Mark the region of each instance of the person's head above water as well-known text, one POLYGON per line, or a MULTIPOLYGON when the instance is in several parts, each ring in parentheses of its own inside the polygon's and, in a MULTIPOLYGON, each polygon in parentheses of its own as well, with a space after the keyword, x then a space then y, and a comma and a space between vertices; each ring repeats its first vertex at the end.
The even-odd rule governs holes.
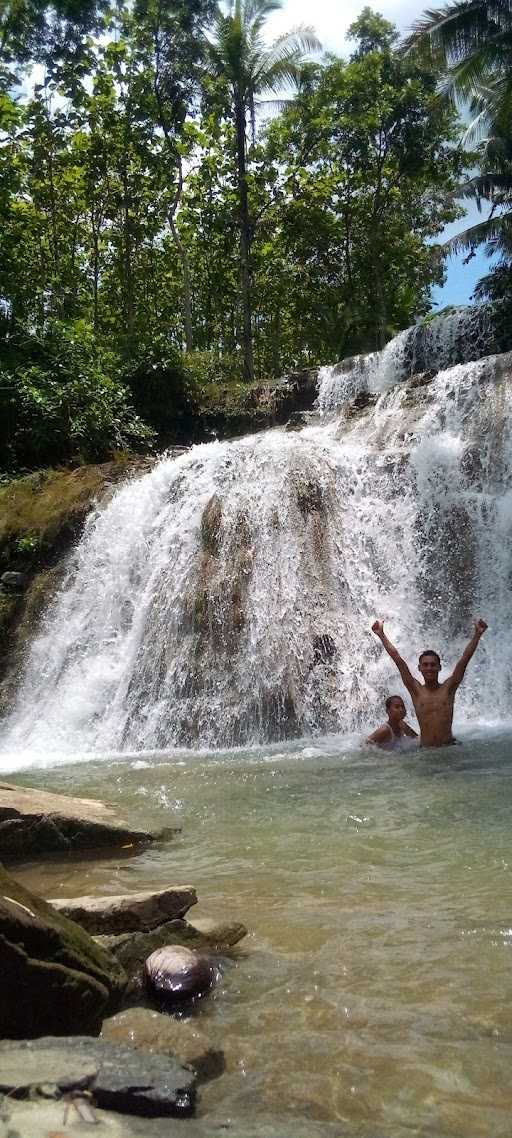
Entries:
POLYGON ((424 679, 427 686, 436 685, 438 681, 438 677, 441 669, 441 661, 438 653, 432 650, 424 650, 419 657, 419 669, 424 679))
POLYGON ((385 704, 386 710, 388 714, 388 718, 390 722, 398 724, 406 717, 406 708, 402 697, 395 695, 387 697, 385 704))

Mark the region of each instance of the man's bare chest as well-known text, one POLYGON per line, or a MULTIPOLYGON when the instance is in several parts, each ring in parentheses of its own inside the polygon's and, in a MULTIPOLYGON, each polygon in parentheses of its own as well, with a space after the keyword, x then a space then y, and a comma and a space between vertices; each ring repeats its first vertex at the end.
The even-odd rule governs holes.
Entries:
POLYGON ((434 715, 439 716, 450 715, 453 711, 453 697, 449 689, 442 686, 433 691, 421 687, 414 696, 414 705, 417 713, 426 716, 434 715))

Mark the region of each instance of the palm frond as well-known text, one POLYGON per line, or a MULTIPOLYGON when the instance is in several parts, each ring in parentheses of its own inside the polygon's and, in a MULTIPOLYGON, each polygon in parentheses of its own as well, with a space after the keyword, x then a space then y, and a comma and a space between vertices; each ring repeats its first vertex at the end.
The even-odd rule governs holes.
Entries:
POLYGON ((419 19, 415 21, 402 46, 402 50, 406 53, 418 52, 430 58, 432 62, 446 67, 459 60, 463 59, 488 43, 490 38, 503 30, 512 28, 512 16, 510 0, 494 0, 493 4, 485 0, 453 0, 438 9, 427 9, 419 19))
POLYGON ((489 112, 487 107, 483 105, 474 116, 463 135, 461 141, 462 147, 465 149, 473 145, 485 144, 490 124, 489 121, 489 112))
POLYGON ((503 249, 505 241, 510 240, 510 231, 512 223, 512 217, 510 213, 499 216, 493 216, 470 227, 461 233, 456 235, 446 242, 444 247, 450 254, 454 255, 464 252, 471 252, 478 246, 485 245, 487 255, 491 255, 503 249))
POLYGON ((498 198, 512 198, 512 172, 508 174, 493 173, 489 172, 475 176, 464 183, 457 188, 457 197, 476 200, 478 203, 484 200, 491 201, 496 204, 498 198))
POLYGON ((320 50, 320 44, 313 30, 305 27, 301 27, 290 32, 276 40, 269 50, 262 54, 255 64, 253 72, 253 78, 256 90, 279 90, 288 85, 296 84, 306 55, 310 52, 320 50))

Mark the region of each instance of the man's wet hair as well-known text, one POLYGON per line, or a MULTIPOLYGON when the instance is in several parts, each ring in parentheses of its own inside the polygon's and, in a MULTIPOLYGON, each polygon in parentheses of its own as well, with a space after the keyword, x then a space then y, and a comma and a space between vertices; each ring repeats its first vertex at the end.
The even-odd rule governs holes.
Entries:
POLYGON ((430 650, 424 650, 419 657, 420 664, 422 660, 425 656, 432 656, 436 659, 439 666, 441 666, 441 661, 440 657, 436 651, 430 650))
POLYGON ((385 704, 386 711, 389 711, 391 704, 393 700, 398 699, 403 703, 404 703, 402 696, 396 695, 391 695, 386 699, 385 704))

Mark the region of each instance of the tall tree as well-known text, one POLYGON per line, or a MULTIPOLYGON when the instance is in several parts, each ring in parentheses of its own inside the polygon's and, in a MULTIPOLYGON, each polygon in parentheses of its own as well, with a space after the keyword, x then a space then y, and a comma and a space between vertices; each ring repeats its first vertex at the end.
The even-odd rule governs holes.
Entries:
POLYGON ((453 100, 458 100, 469 106, 473 118, 465 137, 477 144, 476 157, 481 172, 458 188, 461 197, 476 200, 479 210, 485 201, 491 206, 488 217, 457 235, 448 244, 453 252, 467 250, 472 255, 476 246, 485 244, 489 255, 499 252, 503 258, 498 281, 501 290, 507 263, 512 263, 512 169, 510 140, 512 135, 512 0, 451 0, 444 7, 427 11, 417 20, 404 44, 405 52, 427 60, 442 73, 441 91, 453 100))
POLYGON ((366 11, 351 28, 355 49, 350 63, 331 58, 324 67, 309 67, 295 101, 269 129, 270 154, 277 166, 277 205, 265 217, 269 239, 287 253, 276 258, 276 266, 281 261, 287 280, 288 305, 292 304, 296 343, 314 356, 335 359, 348 352, 378 347, 428 307, 431 284, 443 278, 443 259, 434 242, 446 223, 458 214, 452 197, 463 157, 454 146, 456 115, 436 97, 436 78, 429 70, 403 58, 394 50, 395 29, 385 21, 366 11))
POLYGON ((498 120, 512 121, 512 0, 450 0, 442 8, 428 10, 414 24, 404 44, 404 51, 419 52, 437 69, 444 73, 443 90, 451 96, 470 103, 473 110, 488 125, 495 126, 498 120))
POLYGON ((214 74, 225 85, 230 97, 230 112, 235 129, 238 213, 240 240, 240 281, 242 305, 242 337, 245 379, 253 380, 254 369, 251 273, 251 248, 254 230, 254 220, 250 215, 247 161, 247 133, 249 123, 255 135, 256 107, 258 95, 281 92, 297 82, 306 53, 319 49, 320 44, 311 29, 302 27, 278 38, 270 47, 264 40, 265 24, 270 14, 281 7, 281 0, 230 0, 226 13, 219 6, 213 26, 213 36, 210 46, 211 65, 214 74))

